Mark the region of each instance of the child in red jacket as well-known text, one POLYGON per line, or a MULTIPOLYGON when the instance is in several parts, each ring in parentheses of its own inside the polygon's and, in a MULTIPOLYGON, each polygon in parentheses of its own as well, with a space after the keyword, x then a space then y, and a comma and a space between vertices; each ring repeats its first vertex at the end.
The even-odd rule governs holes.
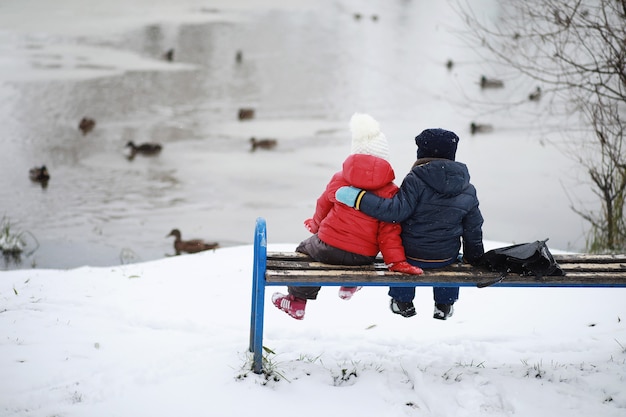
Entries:
MULTIPOLYGON (((327 185, 326 189, 318 199, 314 216, 304 221, 306 229, 315 234, 301 243, 295 251, 311 256, 316 261, 330 264, 353 265, 365 265, 373 263, 378 253, 382 253, 384 261, 392 271, 418 275, 424 272, 418 267, 412 266, 407 262, 400 235, 401 229, 400 224, 382 222, 338 202, 335 198, 335 193, 340 187, 350 185, 363 189, 382 197, 389 198, 396 194, 398 188, 393 182, 395 175, 391 166, 387 160, 389 151, 387 141, 379 126, 378 122, 369 115, 356 113, 351 117, 350 128, 352 135, 352 153, 344 162, 342 171, 336 173, 327 185)), ((288 287, 288 296, 277 292, 271 297, 274 305, 296 319, 303 319, 305 310, 306 301, 317 297, 320 287, 288 287)), ((340 287, 339 297, 348 300, 359 288, 357 287, 340 287)))

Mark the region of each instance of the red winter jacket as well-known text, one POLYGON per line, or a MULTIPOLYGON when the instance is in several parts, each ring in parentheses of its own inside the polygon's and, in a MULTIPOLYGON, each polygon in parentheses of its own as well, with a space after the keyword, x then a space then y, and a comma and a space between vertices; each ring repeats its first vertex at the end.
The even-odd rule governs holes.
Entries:
POLYGON ((315 213, 313 219, 318 229, 318 237, 327 244, 343 250, 367 256, 374 256, 381 252, 386 264, 401 262, 406 260, 404 250, 400 236, 401 228, 399 224, 382 222, 378 220, 339 202, 335 198, 335 191, 343 186, 351 185, 371 192, 381 197, 391 197, 397 193, 398 188, 393 182, 395 175, 392 167, 386 160, 374 156, 362 154, 352 154, 344 162, 342 171, 336 173, 329 182, 325 191, 318 199, 315 213))

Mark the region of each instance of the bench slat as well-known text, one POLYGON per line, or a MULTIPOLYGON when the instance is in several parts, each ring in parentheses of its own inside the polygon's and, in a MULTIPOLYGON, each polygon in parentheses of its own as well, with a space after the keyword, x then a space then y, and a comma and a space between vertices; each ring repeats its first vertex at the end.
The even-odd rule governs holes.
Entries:
MULTIPOLYGON (((559 264, 576 263, 621 263, 626 264, 626 254, 608 254, 604 255, 600 254, 596 255, 592 254, 556 254, 552 255, 559 264)), ((267 259, 270 260, 311 260, 310 256, 296 252, 267 252, 267 259)), ((382 258, 378 256, 377 261, 382 263, 382 258)))
POLYGON ((301 269, 304 270, 329 270, 368 271, 380 270, 381 271, 388 271, 388 268, 382 263, 376 263, 367 265, 357 266, 335 265, 305 260, 278 260, 268 259, 267 264, 267 269, 276 270, 288 269, 297 270, 301 269))
POLYGON ((610 254, 604 255, 582 254, 556 254, 552 256, 559 264, 574 263, 621 263, 626 264, 626 254, 610 254))
MULTIPOLYGON (((438 283, 443 284, 459 284, 465 286, 494 280, 500 277, 499 273, 465 270, 467 271, 439 270, 435 272, 426 272, 422 275, 408 275, 392 272, 329 270, 267 270, 266 275, 266 283, 274 284, 302 285, 308 283, 340 283, 346 286, 356 283, 366 283, 363 285, 386 284, 405 284, 409 283, 419 285, 438 283)), ((546 276, 539 278, 532 276, 523 276, 516 274, 507 274, 502 282, 511 285, 529 286, 556 285, 563 286, 567 285, 580 286, 626 286, 626 272, 571 272, 564 276, 546 276)))
POLYGON ((566 273, 570 273, 579 271, 596 272, 614 272, 612 273, 626 272, 626 264, 614 263, 613 264, 609 263, 594 264, 586 263, 572 263, 570 264, 559 264, 566 273))
MULTIPOLYGON (((267 260, 267 270, 303 270, 326 271, 336 270, 349 271, 383 271, 387 272, 388 268, 382 263, 375 263, 370 265, 358 266, 332 265, 313 261, 301 260, 299 259, 290 261, 286 260, 267 260)), ((626 272, 626 264, 618 263, 565 263, 559 264, 566 273, 579 271, 598 272, 626 272)), ((449 268, 455 268, 455 270, 466 270, 470 273, 476 273, 485 272, 484 270, 478 269, 466 264, 456 264, 439 270, 445 270, 449 268)))

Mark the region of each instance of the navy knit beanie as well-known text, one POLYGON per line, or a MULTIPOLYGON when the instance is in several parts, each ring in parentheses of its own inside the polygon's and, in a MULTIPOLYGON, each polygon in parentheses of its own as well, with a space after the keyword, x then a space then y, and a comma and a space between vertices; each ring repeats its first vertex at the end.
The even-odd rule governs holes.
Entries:
POLYGON ((451 160, 455 160, 455 156, 459 139, 457 135, 453 132, 437 128, 432 129, 426 129, 415 138, 416 145, 418 146, 417 153, 417 158, 443 158, 451 160))

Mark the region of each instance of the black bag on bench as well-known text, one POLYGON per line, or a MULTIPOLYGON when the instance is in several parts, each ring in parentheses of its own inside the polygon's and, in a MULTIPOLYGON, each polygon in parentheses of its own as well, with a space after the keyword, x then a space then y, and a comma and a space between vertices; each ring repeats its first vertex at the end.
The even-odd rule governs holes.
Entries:
POLYGON ((509 273, 513 273, 521 275, 535 276, 539 279, 543 276, 563 276, 565 274, 553 257, 546 244, 546 240, 519 244, 493 249, 485 252, 480 261, 479 266, 483 267, 495 272, 501 272, 502 274, 499 280, 479 285, 481 287, 495 284, 500 281, 509 273))

